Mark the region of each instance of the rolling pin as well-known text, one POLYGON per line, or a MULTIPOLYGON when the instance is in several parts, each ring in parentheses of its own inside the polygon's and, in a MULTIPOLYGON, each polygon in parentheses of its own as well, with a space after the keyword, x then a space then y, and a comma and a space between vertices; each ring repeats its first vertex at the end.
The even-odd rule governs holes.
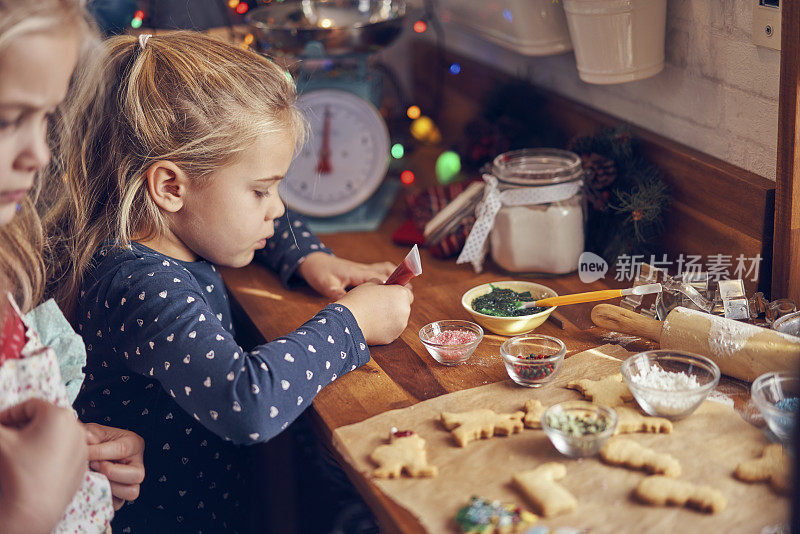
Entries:
POLYGON ((599 304, 592 309, 591 318, 597 326, 623 333, 632 334, 658 342, 662 349, 672 349, 685 351, 705 356, 716 362, 722 373, 735 378, 752 381, 761 374, 772 371, 800 372, 800 338, 779 332, 690 309, 678 307, 669 312, 665 321, 658 321, 620 307, 608 304, 599 304))

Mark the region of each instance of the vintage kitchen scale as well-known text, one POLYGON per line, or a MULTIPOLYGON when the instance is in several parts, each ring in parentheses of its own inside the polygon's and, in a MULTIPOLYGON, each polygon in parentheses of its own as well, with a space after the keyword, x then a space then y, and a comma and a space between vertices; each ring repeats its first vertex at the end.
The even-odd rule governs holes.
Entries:
POLYGON ((390 139, 386 123, 376 107, 381 101, 381 76, 369 67, 369 56, 391 44, 402 31, 405 15, 405 0, 298 0, 271 3, 251 11, 248 20, 260 48, 268 53, 300 59, 300 63, 296 78, 299 93, 298 104, 308 118, 311 138, 297 155, 279 189, 282 198, 289 207, 305 215, 312 229, 318 233, 372 230, 378 227, 391 205, 399 186, 398 180, 387 179, 390 139))

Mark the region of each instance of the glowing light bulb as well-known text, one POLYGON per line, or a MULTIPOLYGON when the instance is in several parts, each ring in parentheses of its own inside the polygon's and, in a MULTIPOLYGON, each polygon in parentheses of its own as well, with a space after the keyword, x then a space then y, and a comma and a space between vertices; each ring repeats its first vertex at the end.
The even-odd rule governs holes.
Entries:
POLYGON ((461 71, 461 67, 459 63, 452 63, 449 68, 449 72, 454 75, 458 75, 461 71))
POLYGON ((419 107, 415 105, 411 106, 407 109, 407 116, 412 120, 416 119, 421 116, 421 111, 419 107))
POLYGON ((325 18, 320 21, 319 25, 323 28, 329 28, 333 26, 333 22, 331 19, 325 18))
POLYGON ((434 144, 441 142, 441 134, 438 128, 430 117, 423 115, 412 121, 410 128, 410 132, 413 137, 419 141, 434 144))
POLYGON ((145 15, 144 11, 142 10, 137 10, 134 15, 134 18, 140 19, 144 19, 145 15))
POLYGON ((134 18, 131 22, 131 27, 135 29, 137 29, 141 27, 143 22, 142 19, 136 18, 134 18))
POLYGON ((245 3, 239 3, 236 8, 235 10, 238 14, 242 15, 246 13, 249 9, 249 5, 245 3))
POLYGON ((425 21, 419 20, 413 24, 413 30, 417 33, 422 33, 426 31, 427 27, 427 25, 425 21))
POLYGON ((435 166, 435 172, 440 183, 447 184, 454 180, 457 176, 461 169, 461 164, 460 157, 456 152, 448 150, 442 153, 437 159, 435 166))
POLYGON ((401 159, 404 155, 404 146, 400 143, 395 143, 391 148, 391 154, 393 158, 397 159, 401 159))
POLYGON ((401 173, 400 177, 403 184, 408 185, 412 184, 415 180, 415 176, 413 172, 409 170, 406 170, 401 173))
POLYGON ((240 3, 240 1, 238 0, 229 0, 228 3, 228 4, 231 9, 235 9, 240 3))
POLYGON ((250 33, 245 36, 243 43, 248 46, 250 45, 254 42, 254 38, 253 34, 250 34, 250 33))

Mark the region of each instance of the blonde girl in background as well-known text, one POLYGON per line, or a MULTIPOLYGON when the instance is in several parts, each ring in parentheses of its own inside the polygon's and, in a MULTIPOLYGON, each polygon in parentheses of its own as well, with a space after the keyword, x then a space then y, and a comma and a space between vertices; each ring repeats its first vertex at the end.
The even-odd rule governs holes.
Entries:
MULTIPOLYGON (((46 136, 49 119, 63 99, 79 57, 95 40, 80 2, 73 0, 43 0, 35 2, 0 0, 0 293, 0 320, 5 313, 5 293, 10 292, 25 313, 40 302, 45 279, 42 257, 42 228, 34 207, 37 171, 48 163, 50 156, 46 136)), ((126 499, 136 499, 143 474, 141 438, 130 432, 98 425, 81 425, 70 410, 62 409, 42 400, 33 399, 0 413, 0 533, 48 533, 58 521, 78 488, 89 460, 94 468, 109 476, 117 507, 126 499)))
MULTIPOLYGON (((392 270, 389 264, 364 265, 335 257, 299 220, 286 212, 277 190, 304 135, 304 120, 295 106, 295 87, 289 76, 267 58, 193 32, 175 32, 157 36, 119 37, 108 40, 99 66, 109 77, 105 84, 73 87, 63 119, 71 128, 59 138, 59 155, 50 172, 66 178, 69 194, 59 195, 47 227, 60 234, 54 245, 54 263, 63 267, 55 289, 61 303, 72 311, 74 323, 88 347, 87 379, 75 405, 84 419, 135 429, 148 443, 144 461, 149 474, 139 499, 116 514, 113 526, 123 532, 232 532, 242 530, 244 477, 249 467, 240 446, 266 441, 286 428, 326 385, 370 360, 368 344, 391 343, 406 327, 413 298, 410 288, 379 284, 392 270), (284 283, 302 279, 319 292, 336 300, 289 334, 246 352, 236 341, 224 283, 214 265, 241 267, 255 258, 275 270, 284 283)), ((276 301, 274 313, 281 314, 281 301, 276 301)))

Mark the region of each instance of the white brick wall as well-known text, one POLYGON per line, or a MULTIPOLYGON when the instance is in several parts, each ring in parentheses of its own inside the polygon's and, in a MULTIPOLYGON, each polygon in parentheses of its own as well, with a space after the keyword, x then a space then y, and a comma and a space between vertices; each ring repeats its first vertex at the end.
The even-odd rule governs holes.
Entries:
POLYGON ((447 48, 497 66, 511 73, 524 75, 534 83, 685 144, 763 176, 774 180, 777 149, 777 106, 780 52, 755 46, 751 41, 753 0, 668 0, 666 52, 667 65, 661 73, 651 78, 631 83, 607 86, 587 84, 579 80, 573 53, 540 58, 523 56, 484 41, 474 35, 451 24, 445 25, 447 48))

